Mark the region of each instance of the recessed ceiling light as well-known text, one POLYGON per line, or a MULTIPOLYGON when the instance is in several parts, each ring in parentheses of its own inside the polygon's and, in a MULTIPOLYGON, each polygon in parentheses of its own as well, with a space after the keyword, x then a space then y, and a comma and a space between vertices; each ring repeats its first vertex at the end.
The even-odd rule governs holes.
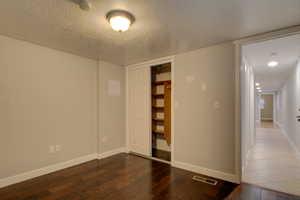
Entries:
POLYGON ((276 61, 272 61, 268 62, 268 67, 276 67, 279 63, 276 61))
POLYGON ((261 90, 261 88, 259 87, 255 88, 258 90, 261 90))
POLYGON ((132 25, 135 20, 134 16, 130 13, 126 11, 122 10, 113 10, 109 12, 108 12, 106 16, 106 17, 112 28, 114 30, 118 32, 124 32, 128 30, 131 25, 132 25))
POLYGON ((257 86, 258 86, 261 84, 259 83, 254 84, 257 86))

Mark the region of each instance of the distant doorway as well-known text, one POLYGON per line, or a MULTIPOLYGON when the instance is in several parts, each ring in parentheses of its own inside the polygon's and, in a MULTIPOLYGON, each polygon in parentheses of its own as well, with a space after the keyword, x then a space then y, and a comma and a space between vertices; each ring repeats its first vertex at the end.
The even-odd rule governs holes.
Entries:
POLYGON ((261 94, 260 97, 260 118, 262 122, 273 122, 274 118, 274 100, 273 102, 274 97, 273 94, 261 94))

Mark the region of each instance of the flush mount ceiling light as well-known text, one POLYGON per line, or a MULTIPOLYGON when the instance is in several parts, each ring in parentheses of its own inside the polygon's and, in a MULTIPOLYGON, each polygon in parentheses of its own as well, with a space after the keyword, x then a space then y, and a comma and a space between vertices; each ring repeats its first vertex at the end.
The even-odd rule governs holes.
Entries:
POLYGON ((268 62, 268 67, 272 67, 271 68, 278 66, 279 63, 276 61, 272 61, 268 62))
POLYGON ((258 90, 261 90, 261 88, 259 87, 255 88, 258 90))
POLYGON ((110 24, 113 30, 114 30, 118 32, 123 32, 127 31, 132 24, 133 24, 135 20, 134 16, 130 13, 126 11, 122 10, 111 10, 113 11, 108 12, 106 16, 106 18, 110 24))
POLYGON ((279 64, 276 60, 275 62, 275 58, 277 55, 277 53, 271 53, 271 57, 270 55, 271 59, 271 60, 272 61, 268 62, 267 66, 268 64, 268 67, 272 67, 271 68, 275 67, 279 64))
POLYGON ((254 84, 257 86, 258 86, 261 84, 259 83, 254 84))

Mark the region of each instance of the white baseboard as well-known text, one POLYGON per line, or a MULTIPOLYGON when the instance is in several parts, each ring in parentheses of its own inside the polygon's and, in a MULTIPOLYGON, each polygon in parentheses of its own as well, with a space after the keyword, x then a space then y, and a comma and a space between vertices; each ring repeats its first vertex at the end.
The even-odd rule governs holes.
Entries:
POLYGON ((287 139, 290 145, 291 145, 295 152, 298 157, 300 158, 300 152, 299 150, 294 143, 289 137, 282 124, 278 123, 277 123, 279 127, 280 128, 282 133, 287 139))
POLYGON ((243 166, 242 167, 242 174, 243 174, 248 165, 249 161, 248 163, 249 159, 249 158, 254 148, 254 146, 252 146, 248 151, 246 154, 245 162, 243 166))
POLYGON ((121 147, 123 148, 120 148, 109 151, 99 154, 98 155, 98 159, 103 159, 117 154, 122 153, 127 153, 127 148, 125 147, 121 147))
POLYGON ((204 175, 205 175, 223 180, 230 181, 228 182, 238 183, 239 185, 240 181, 238 175, 227 173, 222 172, 220 171, 209 169, 194 165, 182 162, 177 161, 173 161, 172 164, 173 167, 179 168, 197 173, 204 175))
POLYGON ((0 180, 0 188, 17 183, 30 179, 40 176, 48 174, 62 169, 70 167, 76 165, 86 162, 91 161, 89 160, 97 159, 97 154, 95 153, 96 154, 92 154, 84 156, 67 161, 55 164, 45 167, 27 172, 13 176, 1 179, 0 180))

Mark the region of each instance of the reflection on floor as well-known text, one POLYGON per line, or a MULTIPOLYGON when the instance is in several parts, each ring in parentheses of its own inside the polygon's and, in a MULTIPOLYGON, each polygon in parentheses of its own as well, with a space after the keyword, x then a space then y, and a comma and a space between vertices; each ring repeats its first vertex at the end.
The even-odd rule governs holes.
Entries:
POLYGON ((240 185, 230 194, 231 195, 224 200, 300 200, 300 197, 270 190, 266 189, 254 185, 244 184, 244 183, 240 185))
POLYGON ((279 128, 271 122, 263 122, 258 126, 256 136, 256 144, 249 156, 247 160, 247 165, 244 172, 243 177, 243 181, 247 183, 255 184, 263 187, 268 188, 275 190, 300 196, 300 160, 299 158, 290 145, 286 137, 284 136, 279 128))
POLYGON ((171 152, 158 149, 154 148, 152 148, 152 155, 155 159, 156 158, 167 161, 171 161, 171 152))

